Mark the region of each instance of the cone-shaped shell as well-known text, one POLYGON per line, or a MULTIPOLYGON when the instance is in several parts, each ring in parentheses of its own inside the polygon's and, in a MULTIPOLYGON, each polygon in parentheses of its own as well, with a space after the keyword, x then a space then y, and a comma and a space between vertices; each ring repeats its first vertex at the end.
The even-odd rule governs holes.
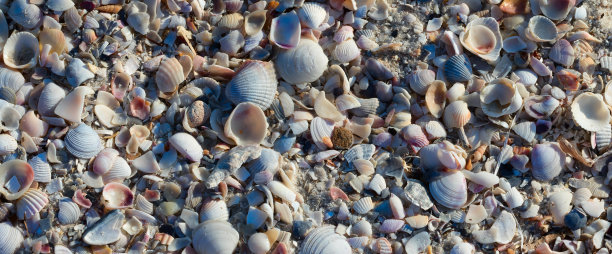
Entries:
POLYGON ((441 117, 443 112, 446 105, 446 95, 447 91, 445 83, 441 81, 433 81, 430 85, 426 93, 425 98, 425 102, 428 109, 433 116, 437 118, 441 117))
POLYGON ((132 191, 126 186, 120 183, 111 182, 105 185, 102 192, 103 201, 106 208, 111 209, 117 209, 126 208, 132 206, 134 199, 134 195, 132 191))
POLYGON ((458 209, 462 207, 467 200, 467 186, 466 181, 464 175, 460 172, 454 172, 452 173, 444 173, 439 177, 430 182, 429 188, 432 196, 437 202, 444 206, 448 208, 454 209, 458 209))
POLYGON ((0 223, 0 253, 15 253, 21 246, 24 240, 23 234, 18 228, 14 227, 8 221, 6 222, 0 223))
POLYGON ((549 18, 555 20, 561 20, 566 18, 572 8, 575 6, 576 2, 575 0, 534 0, 538 2, 539 8, 542 13, 549 18))
POLYGON ((468 60, 467 56, 463 55, 454 55, 449 58, 445 63, 443 72, 448 82, 464 82, 469 81, 472 75, 472 68, 470 63, 468 60))
POLYGON ((480 100, 482 109, 485 114, 491 117, 498 117, 511 114, 519 110, 522 105, 523 100, 515 85, 511 80, 505 78, 501 78, 490 82, 487 86, 484 87, 480 94, 480 100))
POLYGON ((35 215, 43 209, 49 202, 47 194, 37 189, 28 189, 24 194, 17 202, 17 215, 20 220, 28 219, 35 215))
POLYGON ((498 22, 493 17, 487 17, 485 18, 478 18, 468 23, 465 31, 460 34, 460 40, 462 45, 471 52, 475 54, 483 59, 491 62, 496 61, 499 57, 503 42, 499 28, 498 22))
POLYGON ((300 254, 348 254, 352 253, 351 248, 345 237, 335 233, 334 226, 325 225, 325 226, 318 227, 309 232, 307 236, 303 242, 300 248, 300 254))
POLYGON ((210 220, 202 223, 197 227, 193 233, 192 238, 193 247, 198 254, 229 254, 233 253, 238 244, 239 238, 239 233, 234 229, 230 223, 225 221, 210 220))
POLYGON ((305 26, 312 29, 315 29, 322 25, 327 19, 328 15, 324 5, 318 3, 312 2, 308 2, 303 4, 301 8, 297 12, 300 22, 305 26))
POLYGON ((604 127, 610 124, 611 116, 610 111, 604 102, 602 96, 599 94, 595 94, 588 91, 577 96, 571 104, 571 110, 575 123, 584 129, 588 131, 596 132, 600 130, 604 127))
POLYGON ((280 76, 286 81, 293 84, 300 84, 312 82, 319 78, 327 68, 328 59, 322 48, 318 43, 308 39, 302 39, 296 48, 281 51, 277 57, 275 62, 277 70, 280 76))
POLYGON ((183 156, 194 162, 197 162, 201 160, 203 156, 203 150, 201 146, 196 139, 192 136, 184 132, 180 132, 175 134, 171 137, 169 139, 170 144, 183 156))
POLYGON ((175 58, 168 58, 162 62, 156 74, 155 80, 158 88, 160 92, 166 93, 170 93, 176 91, 180 83, 184 81, 185 77, 183 71, 182 66, 179 61, 175 58))
POLYGON ((245 102, 249 102, 258 106, 263 110, 267 109, 273 102, 277 89, 277 81, 274 66, 271 62, 253 61, 247 61, 227 85, 225 91, 227 98, 235 104, 239 104, 245 102))
POLYGON ((234 140, 237 145, 244 145, 259 144, 262 142, 266 135, 268 124, 264 112, 255 103, 245 102, 237 105, 234 109, 225 123, 224 132, 226 136, 234 140))
POLYGON ((553 179, 559 175, 562 170, 565 163, 565 153, 561 149, 557 143, 547 143, 545 144, 536 144, 532 150, 531 155, 532 173, 534 178, 541 181, 549 181, 553 179))
POLYGON ((464 126, 469 120, 471 116, 471 112, 469 111, 467 103, 463 101, 459 100, 449 104, 444 111, 444 122, 446 127, 451 128, 459 128, 464 126))
POLYGON ((273 19, 270 28, 270 35, 269 37, 272 42, 279 47, 286 49, 290 49, 296 47, 300 41, 301 30, 300 26, 300 22, 298 16, 294 10, 290 12, 281 14, 281 15, 273 19))
POLYGON ((76 157, 84 159, 92 158, 98 154, 98 152, 102 150, 102 146, 101 141, 97 133, 89 126, 83 123, 81 123, 75 128, 68 131, 66 135, 64 140, 66 148, 70 153, 76 157))
POLYGON ((0 193, 4 195, 7 200, 14 200, 20 198, 29 188, 33 181, 34 177, 34 173, 32 168, 27 162, 20 160, 11 160, 0 165, 0 193))
POLYGON ((32 34, 28 32, 18 32, 9 37, 4 46, 3 52, 3 59, 5 64, 10 67, 16 69, 27 69, 35 67, 39 56, 39 46, 38 39, 32 34))

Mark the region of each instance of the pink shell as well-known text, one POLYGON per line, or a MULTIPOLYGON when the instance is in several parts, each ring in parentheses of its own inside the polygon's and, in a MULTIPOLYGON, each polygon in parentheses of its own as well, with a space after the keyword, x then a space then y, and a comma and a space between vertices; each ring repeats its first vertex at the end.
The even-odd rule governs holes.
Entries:
POLYGON ((134 97, 130 102, 130 114, 135 117, 140 118, 138 119, 144 120, 149 116, 150 112, 150 105, 151 103, 140 97, 134 97))
POLYGON ((105 186, 102 192, 102 196, 104 200, 105 207, 111 209, 115 209, 126 208, 132 206, 134 199, 134 195, 132 191, 126 186, 120 183, 111 182, 105 185, 105 186))
POLYGON ((350 26, 343 26, 337 31, 336 32, 333 39, 338 43, 342 42, 346 40, 351 39, 354 37, 354 32, 353 34, 354 29, 350 26))
POLYGON ((80 206, 86 208, 90 208, 92 204, 92 203, 85 195, 82 191, 83 190, 76 190, 72 198, 73 201, 80 206))
POLYGON ((43 209, 49 202, 47 194, 39 190, 35 189, 29 189, 17 202, 17 215, 20 220, 29 219, 35 215, 43 209))
POLYGON ((429 139, 428 141, 427 137, 420 126, 415 124, 411 124, 401 129, 400 133, 404 139, 408 144, 414 153, 416 153, 423 147, 429 144, 429 139))
POLYGON ((383 222, 381 226, 380 225, 379 231, 383 233, 394 233, 396 232, 403 227, 404 223, 404 221, 403 220, 393 219, 388 219, 384 221, 383 222))

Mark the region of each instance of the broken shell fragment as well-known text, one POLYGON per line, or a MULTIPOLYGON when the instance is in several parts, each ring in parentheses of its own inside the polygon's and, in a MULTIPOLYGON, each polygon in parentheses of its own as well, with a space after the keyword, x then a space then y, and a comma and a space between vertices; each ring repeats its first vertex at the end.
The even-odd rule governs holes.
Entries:
POLYGON ((238 145, 249 145, 261 143, 265 137, 268 125, 267 120, 264 113, 258 105, 249 102, 245 102, 237 105, 229 116, 225 124, 224 131, 226 136, 234 141, 238 145))

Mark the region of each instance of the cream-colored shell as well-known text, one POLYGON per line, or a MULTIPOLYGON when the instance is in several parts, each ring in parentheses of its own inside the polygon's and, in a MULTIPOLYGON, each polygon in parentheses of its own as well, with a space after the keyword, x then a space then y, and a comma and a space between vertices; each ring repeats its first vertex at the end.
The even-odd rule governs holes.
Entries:
POLYGON ((589 92, 585 92, 577 96, 571 104, 571 110, 574 121, 577 125, 588 131, 596 132, 602 129, 601 128, 610 124, 611 116, 610 111, 605 103, 604 103, 602 95, 589 92))

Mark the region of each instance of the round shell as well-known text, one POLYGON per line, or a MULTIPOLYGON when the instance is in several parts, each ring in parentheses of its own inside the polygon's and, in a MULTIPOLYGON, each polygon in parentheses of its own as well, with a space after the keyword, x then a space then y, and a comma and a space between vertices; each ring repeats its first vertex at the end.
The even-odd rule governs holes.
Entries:
POLYGON ((355 59, 360 56, 360 50, 355 41, 351 39, 340 42, 340 43, 337 44, 332 53, 335 59, 341 63, 347 63, 355 59))
POLYGON ((22 87, 25 82, 25 78, 23 76, 20 72, 5 68, 0 68, 0 87, 5 87, 10 89, 14 92, 17 92, 22 87))
POLYGON ((491 117, 498 117, 511 114, 519 110, 523 102, 522 98, 515 85, 511 80, 505 78, 502 78, 491 81, 488 85, 484 87, 480 94, 480 100, 482 109, 485 114, 491 117))
POLYGON ((225 91, 227 98, 235 104, 246 102, 254 103, 263 110, 267 109, 273 102, 277 89, 277 80, 273 64, 269 62, 255 61, 249 61, 244 64, 233 78, 227 85, 225 91))
POLYGON ((334 226, 325 225, 314 229, 308 233, 300 248, 301 249, 300 253, 305 254, 348 254, 352 253, 351 248, 345 237, 335 233, 334 226))
POLYGON ((15 253, 21 246, 24 239, 22 232, 18 228, 14 227, 8 221, 0 224, 0 253, 15 253))
POLYGON ((39 113, 44 116, 53 116, 55 108, 59 103, 66 95, 65 90, 53 82, 48 82, 50 83, 45 84, 40 95, 38 102, 38 106, 37 108, 39 113))
POLYGON ((566 18, 572 8, 575 6, 576 2, 575 0, 534 0, 538 3, 540 11, 545 15, 551 19, 556 20, 561 20, 566 18))
POLYGON ((440 118, 446 105, 446 101, 447 89, 445 83, 441 81, 433 81, 429 86, 425 95, 425 102, 428 109, 433 116, 437 118, 440 118))
POLYGON ((527 29, 525 29, 525 36, 529 39, 535 42, 549 42, 555 40, 557 35, 557 30, 556 26, 553 21, 552 21, 546 17, 539 15, 532 17, 529 21, 527 29))
POLYGON ((201 206, 199 216, 201 222, 212 220, 227 221, 229 217, 229 212, 225 201, 221 200, 211 200, 206 202, 201 206))
POLYGON ((132 206, 134 199, 134 195, 132 191, 126 186, 120 183, 111 182, 105 185, 102 192, 102 196, 105 207, 109 209, 118 209, 130 207, 132 206))
POLYGON ((316 146, 321 150, 325 150, 333 147, 333 143, 331 141, 331 137, 334 127, 333 121, 326 120, 320 117, 315 117, 311 122, 310 129, 311 137, 316 146))
POLYGON ((437 202, 446 207, 453 209, 459 209, 466 203, 467 199, 467 186, 466 181, 464 175, 460 172, 455 172, 451 173, 444 173, 439 177, 430 182, 429 188, 432 196, 437 202))
POLYGON ((249 102, 245 102, 237 105, 234 109, 225 123, 224 132, 226 136, 234 140, 237 145, 241 145, 260 144, 263 140, 265 138, 268 126, 267 119, 262 109, 255 104, 249 102))
POLYGON ((32 29, 40 25, 44 15, 43 14, 39 7, 34 4, 30 3, 25 0, 17 0, 13 1, 8 12, 8 16, 17 23, 27 29, 32 29))
POLYGON ((59 211, 57 217, 61 224, 65 225, 69 224, 73 224, 77 222, 81 216, 81 212, 79 206, 69 198, 65 198, 60 200, 59 205, 58 203, 59 211))
POLYGON ((478 18, 471 21, 467 26, 465 31, 460 34, 460 40, 462 45, 471 52, 485 60, 492 62, 498 60, 502 46, 502 39, 498 23, 494 18, 490 17, 478 18))
POLYGON ((193 247, 198 254, 232 254, 238 244, 239 238, 239 234, 232 226, 229 222, 213 220, 209 220, 202 223, 197 227, 193 233, 192 238, 193 247))
POLYGON ((201 160, 203 156, 203 150, 201 146, 196 139, 192 136, 184 132, 180 132, 175 134, 171 137, 169 139, 170 144, 182 155, 192 161, 197 162, 201 160))
POLYGON ((16 140, 13 136, 6 134, 0 134, 0 155, 7 155, 13 153, 18 148, 18 144, 16 140))
POLYGON ((38 39, 32 34, 28 32, 18 32, 9 37, 9 39, 7 40, 3 50, 3 59, 5 64, 10 67, 16 69, 28 69, 36 66, 37 60, 39 56, 39 46, 38 39))
POLYGON ((21 198, 17 202, 16 209, 18 218, 21 220, 28 219, 32 217, 42 210, 49 202, 47 194, 39 190, 35 189, 30 189, 25 192, 21 198))
POLYGON ((532 173, 534 178, 541 181, 549 181, 553 179, 558 176, 561 172, 565 164, 565 153, 561 149, 557 143, 547 143, 545 144, 536 144, 533 148, 531 154, 532 173))
POLYGON ((308 28, 315 29, 322 25, 326 21, 328 17, 327 11, 324 5, 318 3, 312 2, 308 2, 303 4, 301 8, 298 10, 297 14, 301 23, 308 28))
POLYGON ((279 74, 285 81, 294 84, 300 84, 313 82, 319 78, 327 68, 328 59, 322 48, 318 43, 308 39, 302 39, 299 44, 295 48, 288 50, 284 50, 279 53, 276 59, 276 67, 279 74))
POLYGON ((422 69, 416 71, 412 74, 410 75, 409 80, 410 88, 417 93, 423 95, 428 91, 428 87, 435 79, 435 72, 431 70, 422 69))
POLYGON ((158 88, 160 92, 167 93, 171 93, 177 90, 180 83, 182 83, 185 79, 182 66, 179 61, 175 58, 168 58, 161 63, 158 70, 156 74, 155 80, 158 88))
POLYGON ((101 141, 97 133, 89 126, 83 123, 81 123, 75 128, 68 131, 66 135, 64 140, 66 148, 70 153, 76 157, 83 159, 89 159, 94 157, 102 150, 102 146, 101 141))
POLYGON ((460 128, 464 126, 469 120, 471 116, 471 113, 466 102, 459 100, 449 104, 444 111, 444 122, 446 127, 451 128, 460 128))
POLYGON ((34 179, 34 173, 32 168, 29 164, 24 161, 20 160, 11 160, 0 165, 0 193, 4 195, 7 200, 15 200, 19 198, 28 190, 34 179))
POLYGON ((571 110, 575 123, 584 129, 588 131, 596 132, 602 129, 602 127, 609 125, 611 118, 610 111, 604 102, 603 97, 599 94, 595 94, 588 91, 577 96, 571 104, 571 110))
POLYGON ((46 44, 50 45, 51 47, 49 54, 56 53, 60 55, 63 53, 66 47, 66 40, 64 35, 62 31, 58 29, 45 29, 40 32, 38 36, 40 47, 46 44))

